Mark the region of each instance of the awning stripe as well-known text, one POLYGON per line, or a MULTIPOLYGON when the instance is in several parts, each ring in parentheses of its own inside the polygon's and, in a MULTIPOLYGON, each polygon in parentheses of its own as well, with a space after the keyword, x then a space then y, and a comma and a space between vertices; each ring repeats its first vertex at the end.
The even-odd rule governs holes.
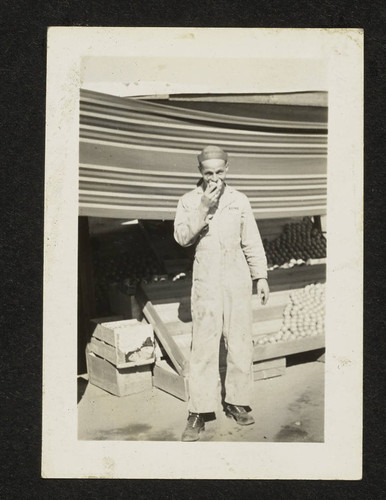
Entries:
MULTIPOLYGON (((132 181, 128 182, 124 180, 107 178, 100 178, 81 176, 79 178, 80 181, 88 182, 103 183, 133 186, 139 186, 157 188, 161 189, 164 188, 170 188, 179 189, 187 191, 195 187, 190 184, 155 183, 150 181, 132 181)), ((324 189, 326 188, 325 184, 310 185, 293 187, 295 186, 283 185, 273 187, 269 186, 265 186, 243 185, 239 186, 234 184, 234 187, 242 191, 263 190, 291 190, 316 189, 324 189)))
POLYGON ((80 121, 81 125, 91 125, 108 128, 114 128, 122 130, 136 130, 144 133, 154 131, 159 135, 166 135, 171 133, 183 136, 200 137, 205 137, 209 133, 225 140, 231 135, 239 136, 248 140, 252 140, 257 137, 262 137, 267 141, 271 140, 294 141, 308 141, 319 142, 324 144, 328 141, 326 134, 296 134, 289 131, 285 133, 223 128, 181 123, 171 123, 164 121, 151 121, 143 119, 139 119, 132 116, 121 116, 85 111, 81 106, 81 112, 80 121))
MULTIPOLYGON (((287 182, 293 180, 300 181, 298 180, 314 179, 327 179, 327 174, 312 174, 312 173, 303 175, 301 174, 261 174, 263 175, 255 174, 250 174, 248 175, 227 173, 227 179, 234 179, 238 178, 242 179, 255 180, 259 179, 272 181, 284 179, 287 182)), ((98 170, 103 172, 114 173, 137 174, 144 175, 143 169, 123 168, 114 166, 104 165, 87 164, 81 163, 79 168, 86 170, 98 170)), ((146 170, 146 175, 172 177, 185 177, 194 179, 197 178, 197 173, 187 172, 180 172, 172 173, 169 171, 146 170)))
MULTIPOLYGON (((125 139, 119 140, 121 135, 117 134, 110 140, 106 140, 106 137, 102 138, 96 137, 98 134, 88 134, 82 137, 81 141, 84 143, 115 146, 130 149, 145 151, 161 152, 166 153, 180 153, 184 154, 197 155, 205 144, 204 142, 198 149, 197 147, 193 149, 172 147, 165 141, 163 146, 161 145, 151 145, 146 141, 141 141, 130 143, 125 139)), ((261 154, 275 154, 275 156, 280 156, 286 154, 290 156, 293 154, 307 154, 311 157, 326 157, 325 148, 313 149, 309 147, 299 148, 297 150, 291 149, 286 144, 286 147, 280 148, 271 146, 261 147, 259 150, 243 152, 239 151, 234 148, 227 150, 234 157, 257 157, 261 154)), ((206 143, 210 142, 209 139, 206 143)))
MULTIPOLYGON (((326 199, 327 195, 309 195, 299 196, 295 195, 290 197, 286 196, 285 197, 281 196, 259 197, 254 198, 249 196, 249 201, 252 203, 256 202, 257 203, 271 201, 304 201, 319 199, 321 200, 326 199)), ((112 193, 103 191, 96 191, 80 189, 79 193, 81 197, 92 196, 112 197, 112 193)), ((146 199, 163 200, 171 200, 175 203, 177 203, 179 198, 178 196, 171 196, 160 194, 146 194, 146 199)), ((118 193, 114 193, 114 198, 128 198, 139 199, 143 200, 145 197, 144 195, 133 193, 124 193, 120 192, 118 193)))
MULTIPOLYGON (((92 137, 107 140, 110 138, 117 140, 118 138, 135 143, 136 140, 145 141, 150 144, 173 144, 173 142, 187 144, 191 147, 194 145, 199 149, 205 138, 200 136, 200 138, 162 135, 151 133, 135 132, 90 125, 81 125, 80 130, 80 135, 82 139, 92 137)), ((318 149, 322 153, 326 153, 326 146, 316 143, 309 142, 305 143, 282 142, 277 137, 275 141, 269 142, 263 139, 259 142, 248 140, 243 140, 239 141, 227 139, 226 140, 214 138, 212 134, 210 138, 211 144, 218 145, 228 150, 236 150, 235 147, 243 147, 249 150, 256 148, 263 147, 267 148, 269 147, 280 148, 282 147, 302 149, 300 148, 318 149)))
POLYGON ((169 105, 150 103, 142 100, 128 99, 127 100, 91 91, 81 90, 81 102, 84 103, 108 106, 106 107, 121 109, 133 112, 139 112, 143 114, 158 115, 194 121, 215 122, 222 124, 230 123, 252 127, 276 128, 287 128, 295 130, 308 129, 316 129, 326 130, 326 124, 319 122, 294 121, 282 120, 255 119, 247 117, 231 116, 215 113, 211 113, 189 109, 183 109, 169 105))

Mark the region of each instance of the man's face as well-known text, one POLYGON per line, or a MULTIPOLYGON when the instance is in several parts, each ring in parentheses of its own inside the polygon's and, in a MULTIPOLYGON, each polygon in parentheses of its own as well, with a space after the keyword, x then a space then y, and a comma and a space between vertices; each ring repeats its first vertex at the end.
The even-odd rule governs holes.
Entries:
POLYGON ((223 160, 219 159, 209 159, 202 162, 199 167, 201 175, 203 179, 204 183, 204 190, 209 185, 217 184, 218 188, 222 188, 227 174, 228 169, 228 165, 223 160))

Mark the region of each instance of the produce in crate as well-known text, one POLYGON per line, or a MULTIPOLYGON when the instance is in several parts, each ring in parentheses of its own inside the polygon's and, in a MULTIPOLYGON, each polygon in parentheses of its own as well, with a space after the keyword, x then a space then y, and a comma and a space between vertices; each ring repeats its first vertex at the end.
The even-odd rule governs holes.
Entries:
POLYGON ((289 302, 284 310, 283 317, 283 322, 279 332, 258 338, 257 344, 261 345, 283 341, 289 341, 297 338, 324 334, 325 318, 325 284, 318 283, 308 285, 304 288, 290 291, 289 302))

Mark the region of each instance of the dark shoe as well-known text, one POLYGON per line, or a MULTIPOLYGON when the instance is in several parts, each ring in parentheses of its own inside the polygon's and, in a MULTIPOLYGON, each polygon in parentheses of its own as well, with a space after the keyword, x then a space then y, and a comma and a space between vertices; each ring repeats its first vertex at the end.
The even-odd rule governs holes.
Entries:
POLYGON ((182 435, 182 441, 198 441, 200 432, 205 429, 205 422, 202 416, 198 413, 190 413, 188 419, 186 427, 182 435))
POLYGON ((225 412, 227 417, 234 418, 235 421, 240 425, 250 425, 254 423, 255 423, 255 421, 253 417, 247 412, 243 406, 238 406, 230 404, 226 404, 225 407, 225 412))

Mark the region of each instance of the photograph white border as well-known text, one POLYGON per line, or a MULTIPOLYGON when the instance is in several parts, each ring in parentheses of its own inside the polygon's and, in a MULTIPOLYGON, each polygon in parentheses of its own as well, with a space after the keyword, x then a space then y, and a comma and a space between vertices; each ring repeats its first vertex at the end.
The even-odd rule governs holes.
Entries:
POLYGON ((362 474, 362 359, 363 337, 362 323, 363 263, 363 30, 354 29, 117 28, 51 27, 48 32, 45 185, 43 328, 43 415, 42 476, 46 478, 150 478, 263 479, 360 479, 362 474), (325 443, 262 443, 87 441, 77 440, 77 273, 79 134, 79 90, 81 86, 80 60, 87 56, 128 57, 204 57, 228 57, 304 58, 325 60, 328 68, 329 116, 328 169, 326 334, 325 387, 325 443))

